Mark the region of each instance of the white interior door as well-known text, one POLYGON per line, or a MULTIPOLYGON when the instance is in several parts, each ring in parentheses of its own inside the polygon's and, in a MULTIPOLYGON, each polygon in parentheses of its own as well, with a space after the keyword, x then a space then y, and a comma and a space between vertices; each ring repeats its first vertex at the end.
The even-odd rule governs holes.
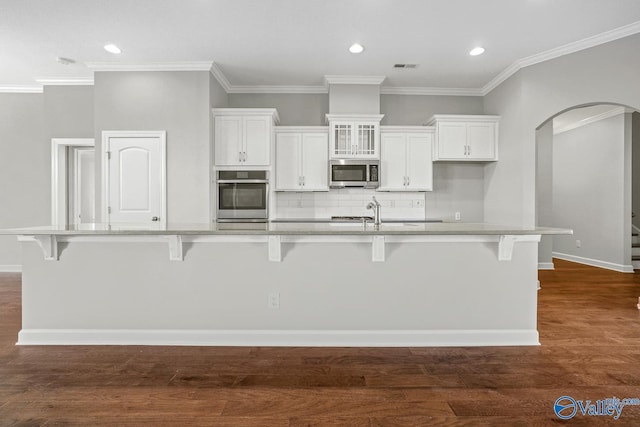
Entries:
POLYGON ((121 223, 143 225, 166 224, 165 203, 165 142, 164 132, 155 135, 131 132, 131 136, 125 132, 121 132, 117 135, 108 135, 106 139, 107 157, 107 185, 106 216, 108 224, 121 223))
POLYGON ((74 224, 92 223, 95 222, 95 150, 92 148, 80 147, 72 147, 73 157, 73 168, 72 189, 69 193, 72 197, 69 198, 71 217, 69 223, 74 224))

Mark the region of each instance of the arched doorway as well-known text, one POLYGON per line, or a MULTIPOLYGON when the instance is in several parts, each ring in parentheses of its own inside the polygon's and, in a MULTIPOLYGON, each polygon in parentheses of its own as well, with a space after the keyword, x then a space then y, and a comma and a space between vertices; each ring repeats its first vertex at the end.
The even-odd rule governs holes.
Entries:
POLYGON ((632 260, 633 251, 640 253, 640 240, 634 243, 633 226, 640 227, 640 223, 633 225, 631 216, 634 200, 640 213, 640 116, 635 109, 620 104, 603 102, 578 105, 565 109, 550 117, 536 128, 536 224, 540 226, 554 226, 574 229, 574 236, 545 237, 539 247, 539 269, 553 269, 553 258, 566 260, 629 273, 634 271, 632 260), (633 198, 633 187, 638 195, 633 198), (633 162, 634 153, 638 160, 633 162))

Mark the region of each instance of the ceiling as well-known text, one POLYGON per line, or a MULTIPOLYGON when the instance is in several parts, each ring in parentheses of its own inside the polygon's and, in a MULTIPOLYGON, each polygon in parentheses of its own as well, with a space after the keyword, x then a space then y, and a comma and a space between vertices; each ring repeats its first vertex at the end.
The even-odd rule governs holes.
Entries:
POLYGON ((606 41, 640 32, 640 0, 256 0, 0 0, 0 87, 22 86, 26 88, 40 86, 39 80, 91 80, 94 71, 85 64, 99 63, 95 69, 105 69, 105 64, 132 67, 155 66, 159 69, 215 62, 215 73, 231 89, 251 91, 251 87, 308 91, 324 87, 324 75, 387 76, 382 86, 390 91, 411 88, 429 88, 475 95, 494 84, 503 72, 606 41), (354 41, 363 44, 366 50, 357 56, 347 50, 354 41), (106 43, 114 43, 122 49, 122 54, 114 55, 102 49, 106 43), (467 53, 478 44, 486 48, 485 54, 473 57, 467 53), (415 69, 393 70, 394 63, 419 64, 415 69), (60 65, 55 57, 73 58, 74 64, 60 65))

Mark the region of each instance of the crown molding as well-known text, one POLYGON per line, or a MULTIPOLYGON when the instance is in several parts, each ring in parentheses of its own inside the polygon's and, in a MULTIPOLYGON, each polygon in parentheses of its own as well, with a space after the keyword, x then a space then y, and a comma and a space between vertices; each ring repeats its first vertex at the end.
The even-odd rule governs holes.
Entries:
POLYGON ((482 96, 486 95, 518 71, 523 68, 553 59, 613 41, 639 33, 640 33, 640 20, 636 22, 608 31, 555 48, 527 57, 517 60, 495 77, 481 89, 482 96))
POLYGON ((43 86, 37 86, 15 85, 0 85, 0 93, 43 93, 43 86))
POLYGON ((386 78, 386 76, 360 76, 338 75, 324 75, 325 85, 340 84, 361 84, 380 85, 386 78))
POLYGON ((214 62, 210 61, 193 61, 191 62, 163 62, 155 63, 151 62, 147 63, 133 63, 129 64, 125 63, 109 62, 87 62, 85 65, 93 71, 210 71, 214 62))
POLYGON ((328 89, 324 86, 303 86, 305 85, 297 86, 293 85, 289 86, 281 85, 254 85, 256 86, 249 85, 243 86, 240 85, 236 86, 231 86, 227 92, 230 93, 260 93, 283 94, 324 94, 328 93, 328 89))
POLYGON ((380 91, 381 94, 388 95, 420 95, 443 96, 482 96, 482 90, 477 88, 441 88, 419 87, 397 87, 383 86, 380 91))
POLYGON ((632 112, 635 110, 623 107, 613 108, 613 109, 581 120, 560 128, 554 129, 553 134, 555 135, 572 130, 576 129, 589 124, 622 114, 632 112))
POLYGON ((231 93, 232 86, 222 71, 214 61, 210 68, 210 72, 222 87, 226 93, 231 93))
POLYGON ((94 85, 94 78, 71 78, 67 79, 59 78, 36 78, 35 81, 44 86, 53 86, 76 85, 94 85))

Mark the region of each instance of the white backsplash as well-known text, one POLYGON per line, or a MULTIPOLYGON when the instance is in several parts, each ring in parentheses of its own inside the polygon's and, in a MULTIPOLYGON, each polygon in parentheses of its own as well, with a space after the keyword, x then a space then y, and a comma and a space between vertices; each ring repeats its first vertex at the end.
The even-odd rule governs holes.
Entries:
POLYGON ((382 206, 381 211, 382 219, 426 219, 425 202, 425 193, 419 192, 379 192, 367 189, 333 189, 328 192, 276 192, 275 197, 275 218, 280 219, 327 219, 333 216, 372 216, 374 212, 366 209, 366 205, 371 201, 374 195, 382 206))

